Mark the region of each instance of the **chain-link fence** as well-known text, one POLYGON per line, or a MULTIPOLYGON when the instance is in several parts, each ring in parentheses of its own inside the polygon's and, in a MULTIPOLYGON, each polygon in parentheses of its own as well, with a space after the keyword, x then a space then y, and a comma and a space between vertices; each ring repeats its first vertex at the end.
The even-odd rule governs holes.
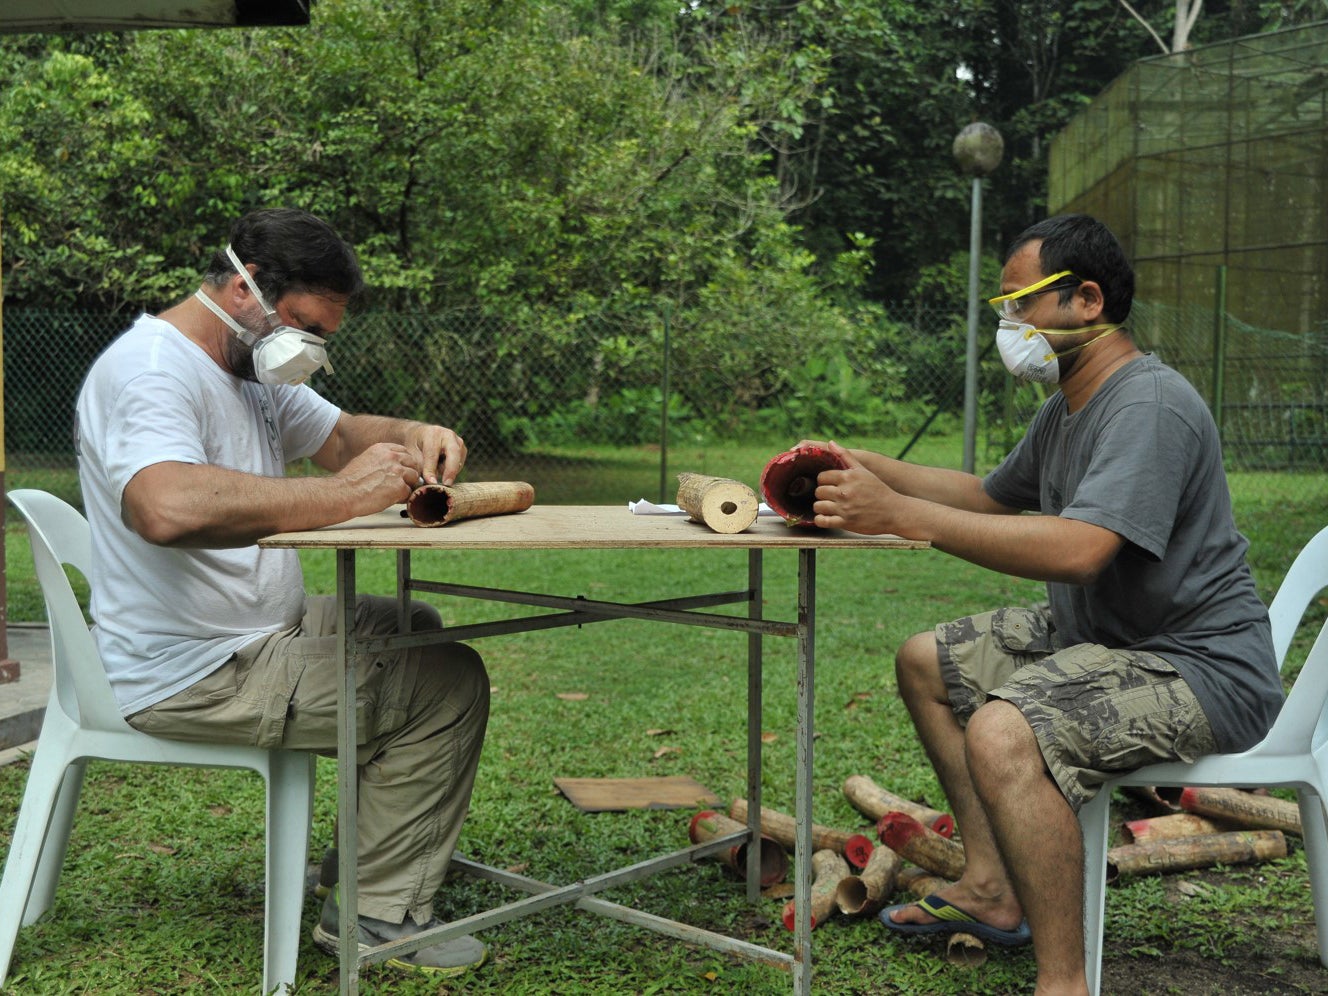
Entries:
MULTIPOLYGON (((925 434, 928 461, 961 465, 965 319, 963 314, 899 307, 862 315, 850 333, 827 344, 778 343, 778 329, 759 341, 698 341, 692 330, 666 313, 514 321, 470 312, 417 315, 370 313, 352 316, 330 347, 335 376, 317 378, 314 386, 342 408, 440 421, 463 433, 471 453, 469 479, 529 479, 544 503, 585 500, 585 477, 612 465, 615 449, 680 469, 699 452, 766 444, 772 454, 804 436, 871 442, 897 456, 925 434), (783 366, 774 369, 763 358, 783 356, 783 366)), ((1133 317, 1137 338, 1190 378, 1216 410, 1231 470, 1282 472, 1286 491, 1302 501, 1328 500, 1328 325, 1313 335, 1295 335, 1140 302, 1133 317)), ((10 308, 4 311, 4 408, 7 470, 73 475, 72 428, 74 403, 84 372, 101 349, 128 324, 126 316, 10 308)), ((991 465, 1012 445, 1043 395, 1038 387, 1014 384, 988 348, 980 381, 978 460, 991 465)), ((635 479, 643 497, 654 497, 662 471, 635 479)))
POLYGON ((1321 322, 1315 332, 1296 334, 1253 326, 1228 314, 1215 317, 1210 309, 1140 305, 1133 319, 1140 341, 1181 372, 1200 390, 1219 423, 1228 467, 1240 470, 1288 471, 1305 474, 1307 487, 1317 485, 1322 493, 1328 468, 1328 320, 1321 322))
POLYGON ((1328 60, 1328 21, 1224 41, 1138 61, 1084 108, 1050 144, 1048 180, 1050 212, 1085 212, 1109 225, 1136 264, 1138 294, 1151 302, 1206 310, 1220 293, 1224 309, 1249 321, 1297 331, 1308 330, 1328 312, 1328 93, 1323 72, 1328 60))

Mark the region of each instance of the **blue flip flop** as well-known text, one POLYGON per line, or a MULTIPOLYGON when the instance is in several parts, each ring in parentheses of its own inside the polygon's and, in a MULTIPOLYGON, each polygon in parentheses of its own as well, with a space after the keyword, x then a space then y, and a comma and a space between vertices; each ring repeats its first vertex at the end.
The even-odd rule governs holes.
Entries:
POLYGON ((895 932, 907 935, 949 935, 957 933, 968 933, 984 941, 1005 946, 1021 946, 1031 942, 1031 932, 1026 920, 1022 920, 1018 926, 1011 930, 1005 930, 983 923, 961 908, 934 894, 911 904, 894 905, 881 910, 878 917, 885 927, 895 932), (936 922, 923 924, 895 922, 890 915, 893 911, 902 909, 914 904, 936 919, 936 922))

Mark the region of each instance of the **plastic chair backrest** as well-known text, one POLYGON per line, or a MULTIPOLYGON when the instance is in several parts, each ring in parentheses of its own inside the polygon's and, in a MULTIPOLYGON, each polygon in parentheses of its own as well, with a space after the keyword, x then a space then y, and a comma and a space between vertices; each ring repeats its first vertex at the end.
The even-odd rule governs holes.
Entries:
POLYGON ((1324 527, 1308 542, 1295 559, 1283 580, 1269 608, 1274 645, 1279 666, 1284 666, 1288 648, 1311 600, 1320 591, 1328 586, 1328 527, 1324 527))
MULTIPOLYGON (((1275 722, 1265 738, 1255 749, 1261 753, 1304 753, 1328 705, 1328 623, 1324 624, 1314 643, 1275 722)), ((1307 543, 1288 570, 1269 610, 1275 649, 1280 666, 1284 666, 1289 646, 1312 599, 1328 586, 1328 526, 1307 543)))
POLYGON ((54 689, 61 708, 83 728, 120 731, 128 729, 119 710, 93 638, 63 566, 67 564, 90 578, 92 554, 89 523, 77 510, 59 498, 39 490, 21 489, 9 492, 8 497, 27 520, 34 564, 46 605, 52 643, 54 689))

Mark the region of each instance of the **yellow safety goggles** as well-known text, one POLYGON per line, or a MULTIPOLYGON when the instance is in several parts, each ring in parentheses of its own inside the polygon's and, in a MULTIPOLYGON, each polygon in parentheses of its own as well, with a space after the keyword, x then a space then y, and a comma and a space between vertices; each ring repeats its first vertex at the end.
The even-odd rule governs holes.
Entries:
POLYGON ((1076 286, 1083 281, 1070 271, 1061 271, 1031 285, 1009 294, 994 297, 988 300, 1000 318, 1021 322, 1033 303, 1031 299, 1044 293, 1076 286), (1072 279, 1073 283, 1065 281, 1067 277, 1072 279))

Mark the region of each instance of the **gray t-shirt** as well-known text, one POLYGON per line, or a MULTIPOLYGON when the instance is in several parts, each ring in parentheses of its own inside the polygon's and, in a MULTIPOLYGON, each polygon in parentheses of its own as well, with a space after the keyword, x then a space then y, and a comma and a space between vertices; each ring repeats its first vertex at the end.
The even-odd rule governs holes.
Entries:
POLYGON ((1113 374, 1082 409, 1070 415, 1059 391, 1044 404, 1011 454, 983 480, 988 496, 1007 506, 1091 522, 1120 534, 1126 542, 1115 559, 1090 586, 1048 582, 1048 595, 1060 646, 1086 643, 1156 653, 1173 664, 1191 687, 1212 726, 1220 751, 1244 750, 1263 738, 1284 699, 1266 609, 1259 599, 1245 559, 1248 542, 1235 528, 1216 427, 1204 401, 1183 377, 1150 355, 1134 360, 1113 374))

